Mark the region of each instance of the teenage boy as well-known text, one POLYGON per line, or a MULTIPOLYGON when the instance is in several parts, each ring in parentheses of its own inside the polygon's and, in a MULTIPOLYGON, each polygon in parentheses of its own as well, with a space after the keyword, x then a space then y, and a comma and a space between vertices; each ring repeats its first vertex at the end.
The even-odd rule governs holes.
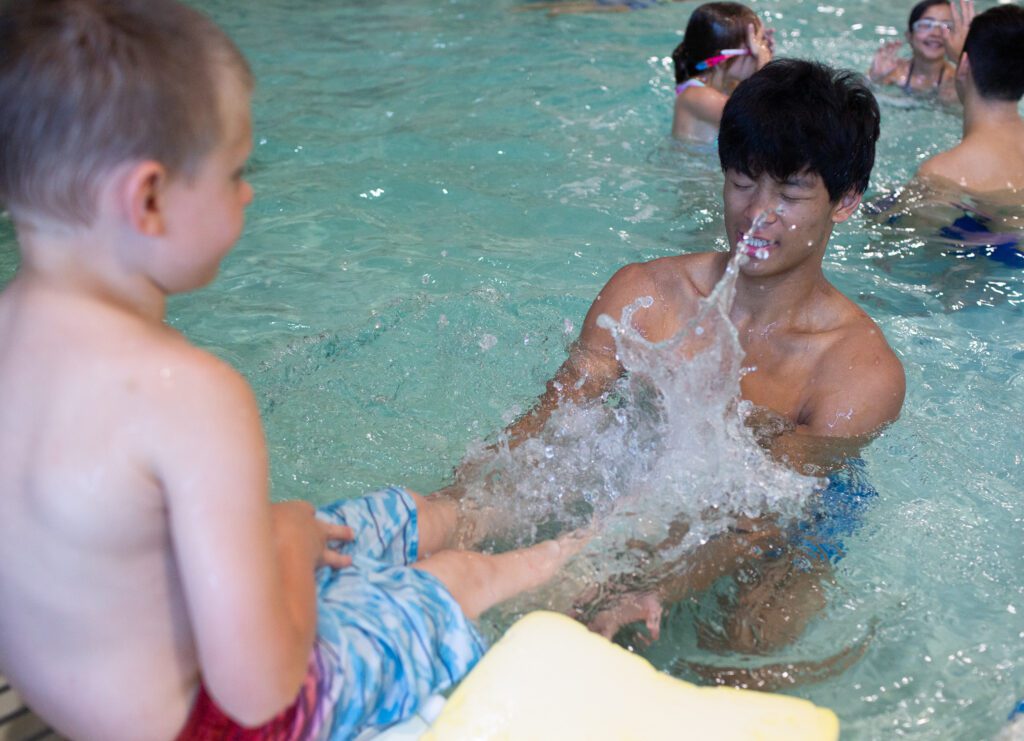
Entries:
POLYGON ((443 549, 451 529, 450 509, 395 488, 317 512, 306 502, 269 503, 266 450, 254 396, 243 378, 227 364, 194 347, 164 323, 166 297, 207 284, 240 234, 252 191, 242 175, 251 148, 250 71, 240 52, 207 17, 173 0, 13 0, 0 5, 0 199, 14 220, 22 262, 0 300, 0 670, 31 706, 61 734, 76 739, 350 738, 367 726, 387 725, 413 713, 423 699, 457 681, 479 658, 483 644, 468 618, 550 576, 572 549, 552 542, 496 557, 443 549))
MULTIPOLYGON (((904 398, 905 380, 902 365, 871 318, 829 282, 821 267, 832 229, 856 212, 869 181, 879 130, 879 111, 875 99, 858 75, 804 60, 776 60, 739 85, 725 106, 717 145, 724 176, 724 224, 730 250, 679 255, 624 266, 608 281, 590 308, 577 341, 536 406, 508 429, 511 444, 540 430, 557 406, 603 396, 624 371, 611 336, 597 321, 603 313, 618 319, 625 308, 644 296, 654 300, 649 307, 633 313, 632 324, 650 342, 666 341, 681 331, 722 276, 737 248, 756 253, 740 269, 730 315, 751 370, 741 378, 741 396, 789 423, 789 431, 771 440, 771 453, 797 467, 821 472, 857 450, 871 435, 898 416, 904 398)), ((776 564, 764 567, 787 583, 784 599, 762 582, 746 601, 749 613, 737 619, 736 646, 759 650, 794 639, 812 612, 823 568, 786 569, 776 564)), ((609 635, 627 620, 646 619, 650 628, 657 625, 655 602, 677 599, 688 591, 705 586, 754 551, 745 536, 704 549, 677 582, 602 615, 594 627, 609 635)))

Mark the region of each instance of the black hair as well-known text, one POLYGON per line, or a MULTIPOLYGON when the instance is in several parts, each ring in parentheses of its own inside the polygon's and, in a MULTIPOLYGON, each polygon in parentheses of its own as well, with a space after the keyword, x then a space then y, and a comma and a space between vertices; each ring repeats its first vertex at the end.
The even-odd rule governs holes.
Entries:
POLYGON ((675 49, 671 55, 674 63, 676 83, 679 84, 699 73, 695 66, 700 62, 718 54, 723 49, 740 48, 745 45, 748 25, 760 22, 755 13, 748 7, 736 2, 711 2, 698 6, 689 18, 682 42, 675 49))
POLYGON ((908 21, 908 31, 912 33, 914 23, 922 17, 928 8, 938 5, 950 6, 950 0, 921 0, 911 10, 908 21))
POLYGON ((966 37, 963 50, 968 56, 972 78, 980 95, 985 98, 1009 101, 1019 101, 1024 95, 1024 8, 1014 5, 1004 5, 991 8, 976 16, 972 21, 966 37))
POLYGON ((867 187, 875 156, 875 146, 880 130, 880 114, 876 100, 860 75, 847 70, 836 70, 816 62, 792 59, 780 59, 771 62, 738 86, 725 105, 719 131, 718 148, 721 167, 755 178, 765 173, 781 181, 803 172, 816 173, 821 177, 833 204, 849 192, 863 193, 867 187))

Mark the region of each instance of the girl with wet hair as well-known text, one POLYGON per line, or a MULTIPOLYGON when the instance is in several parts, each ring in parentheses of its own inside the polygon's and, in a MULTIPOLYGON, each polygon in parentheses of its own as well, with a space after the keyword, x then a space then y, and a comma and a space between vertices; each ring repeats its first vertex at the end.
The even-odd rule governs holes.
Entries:
POLYGON ((679 139, 708 142, 715 139, 724 106, 733 89, 772 59, 773 47, 771 35, 751 9, 737 2, 711 2, 699 6, 690 17, 683 40, 672 53, 675 68, 676 94, 672 135, 679 139))

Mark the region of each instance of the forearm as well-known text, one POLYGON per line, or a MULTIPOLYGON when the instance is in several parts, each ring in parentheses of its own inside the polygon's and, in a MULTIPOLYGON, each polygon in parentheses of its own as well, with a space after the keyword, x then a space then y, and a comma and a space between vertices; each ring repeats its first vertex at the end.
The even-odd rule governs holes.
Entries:
POLYGON ((305 659, 312 645, 315 634, 317 620, 315 574, 314 565, 309 563, 308 557, 297 548, 288 543, 277 542, 277 554, 283 588, 283 602, 288 618, 288 622, 296 652, 305 659))
POLYGON ((813 476, 826 476, 844 466, 850 459, 858 456, 863 446, 870 440, 870 436, 844 437, 835 437, 816 435, 798 431, 782 433, 770 441, 767 447, 769 452, 774 459, 800 473, 813 476))
POLYGON ((735 572, 748 562, 779 541, 781 534, 775 525, 767 521, 760 521, 748 529, 733 529, 713 538, 703 545, 664 567, 662 576, 655 589, 662 603, 678 602, 692 593, 708 589, 721 577, 735 572))
POLYGON ((510 447, 515 447, 525 440, 538 434, 544 427, 555 410, 568 403, 578 404, 590 399, 598 398, 608 391, 622 371, 616 361, 587 362, 571 354, 552 380, 548 382, 545 391, 539 398, 534 407, 506 429, 510 447))

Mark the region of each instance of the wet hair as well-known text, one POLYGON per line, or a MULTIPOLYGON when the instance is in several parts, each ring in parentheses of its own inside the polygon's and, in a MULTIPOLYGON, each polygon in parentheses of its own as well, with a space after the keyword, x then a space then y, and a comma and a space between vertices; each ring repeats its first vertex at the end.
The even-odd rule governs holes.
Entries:
POLYGON ((32 214, 79 226, 91 223, 102 178, 123 163, 148 159, 159 161, 171 175, 194 176, 200 162, 225 136, 220 94, 226 70, 251 89, 252 75, 242 53, 207 16, 174 0, 3 0, 0 4, 0 200, 15 216, 32 214))
POLYGON ((755 178, 765 173, 780 181, 805 172, 816 173, 821 177, 833 204, 849 192, 862 193, 866 190, 874 161, 876 144, 880 131, 880 115, 876 100, 860 75, 846 70, 835 70, 820 63, 791 59, 779 59, 771 62, 737 86, 725 105, 719 131, 718 148, 721 167, 755 178))
POLYGON ((989 9, 975 17, 972 21, 966 37, 963 50, 968 56, 971 75, 979 94, 984 98, 1008 101, 1019 101, 1024 95, 1024 8, 1016 5, 1001 5, 989 9))
POLYGON ((759 19, 750 8, 735 2, 710 2, 697 7, 690 16, 682 41, 672 53, 677 85, 699 73, 695 65, 717 54, 724 49, 745 47, 748 24, 759 24, 759 19))
POLYGON ((915 22, 921 18, 928 9, 934 6, 941 5, 950 6, 950 0, 921 0, 911 10, 908 21, 908 32, 913 33, 913 26, 915 22))

